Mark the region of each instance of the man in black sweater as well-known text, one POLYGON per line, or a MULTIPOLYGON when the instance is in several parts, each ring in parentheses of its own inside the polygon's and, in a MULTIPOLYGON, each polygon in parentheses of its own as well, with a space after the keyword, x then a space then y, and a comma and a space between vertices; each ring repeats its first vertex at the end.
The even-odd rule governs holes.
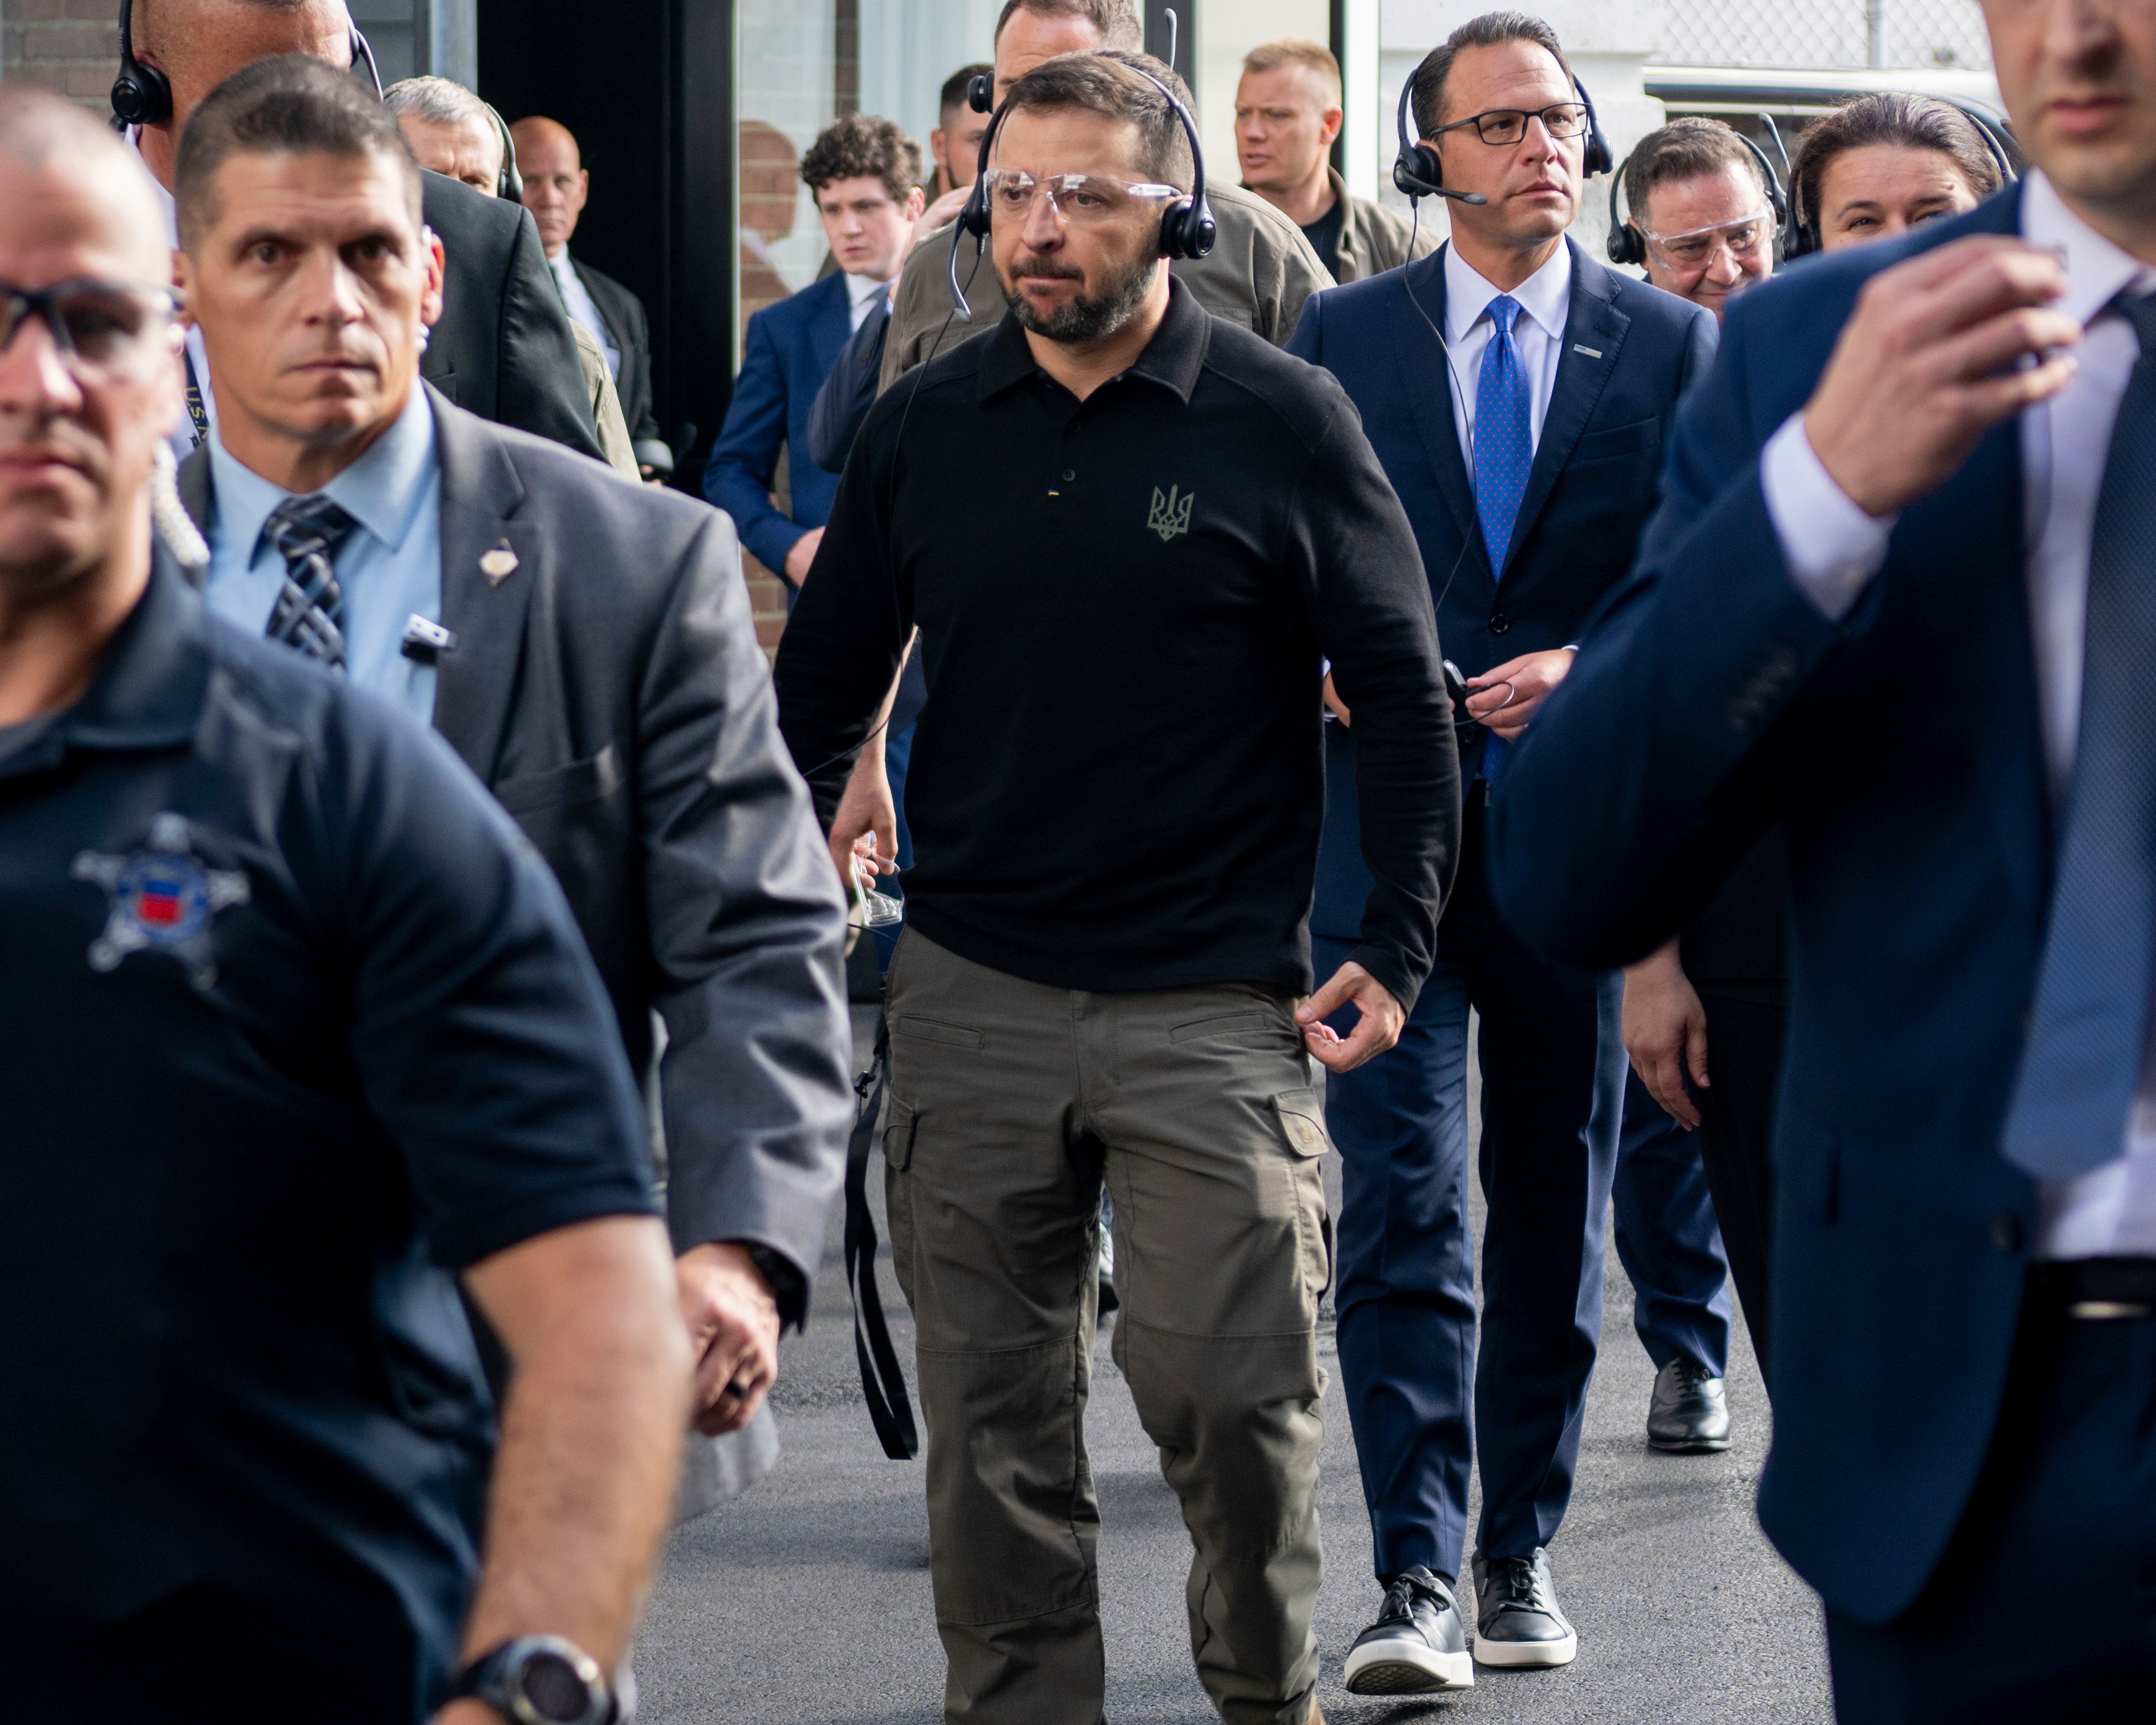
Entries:
MULTIPOLYGON (((1116 1353, 1194 1538, 1191 1628, 1199 1673, 1223 1717, 1240 1725, 1314 1717, 1320 1371, 1314 1326, 1330 1263, 1319 1158, 1327 1143, 1308 1060, 1344 1070, 1391 1045, 1429 967, 1458 834, 1457 764, 1429 591, 1410 529, 1344 396, 1330 378, 1205 313, 1158 262, 1190 220, 1191 156, 1157 63, 1075 54, 1043 64, 1014 89, 990 171, 993 259, 1014 315, 886 392, 857 443, 777 664, 782 729, 828 820, 916 624, 929 686, 908 780, 910 926, 891 971, 891 1108, 885 1129, 895 1261, 919 1326, 933 1574, 952 1720, 1096 1725, 1104 1682, 1093 1560, 1098 1520, 1081 1433, 1093 1326, 1093 1235, 1104 1176, 1113 1195, 1119 1291, 1116 1353), (1319 695, 1325 658, 1356 704, 1363 846, 1375 875, 1360 946, 1312 1000, 1307 923, 1322 798, 1319 695), (1322 1020, 1352 1001, 1360 1019, 1344 1041, 1322 1020)), ((852 816, 832 836, 846 864, 875 853, 852 816)))

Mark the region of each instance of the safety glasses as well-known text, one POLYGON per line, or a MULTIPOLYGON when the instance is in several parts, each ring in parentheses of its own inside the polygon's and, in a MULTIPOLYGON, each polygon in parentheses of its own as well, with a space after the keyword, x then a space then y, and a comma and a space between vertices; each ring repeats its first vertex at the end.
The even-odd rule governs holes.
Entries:
POLYGON ((1717 250, 1726 247, 1739 261, 1748 259, 1772 242, 1775 227, 1771 212, 1763 208, 1738 220, 1668 234, 1644 230, 1649 242, 1668 267, 1678 270, 1705 269, 1711 262, 1717 250))
POLYGON ((1099 174, 1068 173, 1038 177, 1020 170, 993 168, 985 176, 985 193, 991 214, 998 220, 1025 220, 1040 197, 1047 196, 1052 211, 1065 223, 1081 226, 1110 225, 1135 208, 1186 196, 1180 188, 1167 184, 1129 182, 1099 174))

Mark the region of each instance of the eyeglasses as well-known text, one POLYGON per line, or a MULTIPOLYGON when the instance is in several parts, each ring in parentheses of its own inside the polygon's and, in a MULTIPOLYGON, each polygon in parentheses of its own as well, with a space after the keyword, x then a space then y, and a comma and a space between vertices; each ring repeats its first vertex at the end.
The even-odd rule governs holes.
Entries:
POLYGON ((1565 139, 1581 136, 1587 131, 1587 109, 1583 103, 1562 103, 1538 110, 1491 110, 1438 128, 1432 136, 1473 125, 1483 143, 1507 146, 1522 141, 1529 119, 1539 119, 1552 139, 1565 139))
POLYGON ((0 352, 5 352, 32 316, 43 320, 63 358, 80 374, 110 377, 128 370, 165 335, 177 306, 171 291, 146 285, 91 279, 74 279, 36 290, 0 281, 0 352))
POLYGON ((1129 182, 1099 174, 1067 173, 1037 177, 1021 170, 993 168, 984 177, 985 193, 993 217, 1019 221, 1028 218, 1038 198, 1045 194, 1055 213, 1065 223, 1085 227, 1109 225, 1127 213, 1134 203, 1172 200, 1187 195, 1178 187, 1167 184, 1129 182))
POLYGON ((1645 236, 1668 266, 1682 270, 1705 269, 1717 250, 1726 246, 1738 260, 1748 260, 1773 240, 1774 227, 1771 212, 1763 208, 1738 220, 1668 235, 1650 232, 1645 236))

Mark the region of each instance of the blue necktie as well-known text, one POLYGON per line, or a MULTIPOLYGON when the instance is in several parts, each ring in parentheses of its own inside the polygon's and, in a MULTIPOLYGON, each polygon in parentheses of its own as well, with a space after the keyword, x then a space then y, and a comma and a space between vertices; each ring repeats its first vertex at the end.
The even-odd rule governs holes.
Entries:
MULTIPOLYGON (((1484 350, 1479 370, 1473 448, 1476 514, 1494 578, 1501 580, 1533 458, 1527 389, 1512 331, 1522 306, 1509 295, 1499 295, 1487 304, 1493 332, 1484 350)), ((1503 745, 1493 732, 1484 737, 1479 776, 1495 779, 1503 745)))
POLYGON ((262 534, 284 557, 287 570, 266 629, 265 634, 339 671, 346 668, 342 594, 332 563, 338 550, 357 526, 356 521, 326 495, 312 494, 286 499, 267 519, 262 534))
POLYGON ((2114 427, 2097 504, 2090 557, 2082 704, 2075 763, 2030 1032, 2002 1141, 2007 1159, 2044 1180, 2071 1178, 2120 1157, 2147 1050, 2153 966, 2156 968, 2156 296, 2114 305, 2134 326, 2142 347, 2114 427))

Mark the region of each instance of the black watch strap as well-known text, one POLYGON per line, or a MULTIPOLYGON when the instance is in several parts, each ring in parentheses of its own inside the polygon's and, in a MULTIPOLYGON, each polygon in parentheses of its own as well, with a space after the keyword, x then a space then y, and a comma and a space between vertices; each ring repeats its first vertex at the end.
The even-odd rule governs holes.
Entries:
POLYGON ((565 1637, 542 1635, 515 1638, 473 1661, 459 1673, 452 1689, 452 1697, 481 1700, 515 1725, 614 1725, 619 1716, 617 1699, 596 1661, 565 1637))

